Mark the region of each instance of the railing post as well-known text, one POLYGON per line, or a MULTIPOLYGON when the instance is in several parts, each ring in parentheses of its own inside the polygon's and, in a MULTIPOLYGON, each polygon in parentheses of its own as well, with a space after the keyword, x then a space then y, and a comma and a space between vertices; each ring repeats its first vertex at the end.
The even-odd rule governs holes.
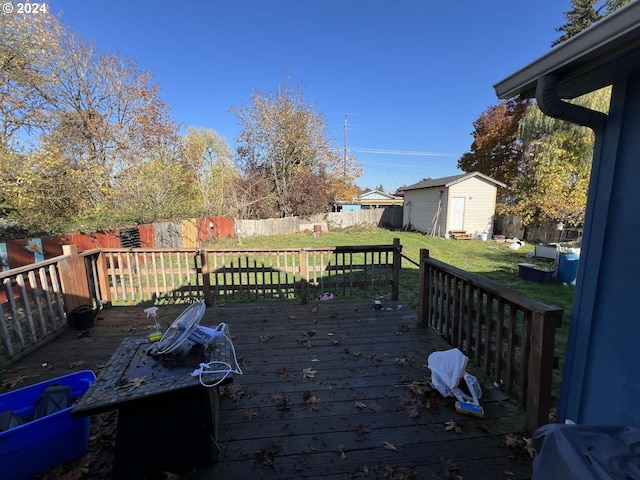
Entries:
POLYGON ((210 272, 208 262, 207 254, 206 250, 200 250, 199 254, 200 256, 200 260, 202 280, 202 290, 205 304, 207 308, 212 306, 211 286, 210 277, 210 272))
POLYGON ((430 295, 427 291, 428 282, 427 279, 427 271, 426 262, 429 257, 429 249, 420 249, 418 295, 418 324, 419 328, 425 328, 427 327, 430 297, 430 295))
POLYGON ((308 258, 306 249, 301 249, 299 252, 300 288, 301 304, 306 304, 308 300, 308 264, 307 266, 308 258))
POLYGON ((79 306, 91 303, 91 298, 89 292, 89 284, 84 263, 84 259, 78 255, 77 249, 76 245, 63 245, 63 255, 71 257, 60 262, 59 267, 62 290, 66 312, 68 314, 79 306))
POLYGON ((107 261, 105 253, 101 250, 100 251, 95 262, 99 285, 100 293, 100 299, 108 305, 111 306, 112 302, 111 294, 111 290, 109 286, 108 271, 107 261))
POLYGON ((393 238, 393 254, 392 281, 392 289, 391 298, 395 301, 399 299, 399 283, 400 281, 401 259, 402 246, 399 238, 393 238))
POLYGON ((534 312, 532 317, 528 381, 528 386, 526 396, 526 429, 531 433, 540 426, 549 423, 548 419, 551 406, 552 376, 555 361, 554 350, 556 329, 559 325, 562 314, 555 311, 547 312, 534 312))

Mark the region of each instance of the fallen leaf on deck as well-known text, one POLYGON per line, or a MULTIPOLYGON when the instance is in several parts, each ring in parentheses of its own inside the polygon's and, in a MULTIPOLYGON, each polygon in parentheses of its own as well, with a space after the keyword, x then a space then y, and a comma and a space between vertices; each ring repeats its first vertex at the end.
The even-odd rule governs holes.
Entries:
POLYGON ((510 448, 520 448, 524 445, 521 439, 511 434, 506 434, 504 438, 504 442, 507 447, 510 448))
POLYGON ((522 437, 525 442, 525 451, 529 454, 531 458, 535 458, 535 449, 533 443, 532 438, 526 438, 522 437))
POLYGON ((432 393, 429 397, 426 402, 425 408, 429 411, 432 412, 438 409, 438 400, 435 394, 432 393))
POLYGON ((383 477, 384 479, 393 480, 417 480, 418 478, 417 472, 415 470, 404 467, 392 467, 387 465, 384 470, 383 477))
POLYGON ((294 320, 296 319, 296 315, 292 315, 294 314, 288 316, 289 320, 294 320))
POLYGON ((311 348, 315 346, 313 345, 315 344, 311 343, 311 340, 303 337, 297 339, 297 343, 300 344, 300 345, 310 349, 311 348))
POLYGON ((366 404, 365 403, 360 401, 356 401, 355 403, 355 407, 361 410, 362 409, 366 408, 366 404))
POLYGON ((459 467, 454 461, 446 459, 443 457, 441 457, 441 465, 443 472, 445 476, 445 480, 463 480, 463 477, 459 473, 459 467))
POLYGON ((285 378, 288 376, 289 368, 286 364, 285 366, 280 367, 277 371, 278 375, 279 373, 280 378, 285 378))
POLYGON ((456 420, 452 420, 445 422, 446 427, 445 428, 446 431, 454 431, 457 433, 461 433, 463 429, 463 426, 455 421, 456 420))
POLYGON ((257 418, 259 415, 256 411, 250 408, 246 408, 244 412, 245 416, 247 419, 247 420, 251 421, 257 418))
POLYGON ((282 392, 277 392, 272 394, 272 398, 276 403, 278 410, 287 410, 291 409, 292 403, 290 399, 282 392))
POLYGON ((388 450, 394 451, 398 451, 398 446, 397 446, 393 443, 385 441, 384 443, 383 441, 383 447, 388 450))
POLYGON ((180 479, 183 478, 178 475, 171 472, 164 471, 163 473, 162 471, 163 478, 162 476, 163 480, 182 480, 180 479))
POLYGON ((15 377, 14 377, 3 382, 2 387, 6 389, 11 389, 15 387, 21 383, 26 379, 30 377, 34 377, 39 375, 19 375, 15 377))
POLYGON ((317 411, 319 407, 319 400, 314 396, 310 396, 310 397, 306 399, 307 410, 310 411, 317 411))
POLYGON ((237 403, 245 394, 242 385, 236 384, 229 384, 224 387, 220 395, 222 399, 224 397, 229 397, 237 403))
POLYGON ((425 396, 431 389, 429 386, 429 382, 425 380, 415 380, 411 381, 405 381, 404 385, 414 394, 420 396, 425 396))
POLYGON ((261 336, 260 337, 260 343, 265 343, 272 339, 273 337, 272 335, 268 334, 267 335, 261 336))
POLYGON ((256 453, 256 462, 273 469, 275 469, 275 459, 277 455, 280 451, 282 447, 275 445, 273 445, 269 448, 261 450, 256 453))
POLYGON ((365 436, 372 431, 371 427, 369 425, 359 424, 356 428, 355 430, 357 435, 363 437, 365 436))
POLYGON ((316 306, 312 307, 308 310, 312 313, 317 313, 319 310, 320 309, 316 306))
POLYGON ((342 444, 340 444, 339 447, 339 452, 342 460, 346 459, 346 455, 343 449, 344 448, 342 444))
POLYGON ((312 368, 313 367, 309 367, 304 369, 303 370, 303 380, 314 378, 317 371, 312 368))

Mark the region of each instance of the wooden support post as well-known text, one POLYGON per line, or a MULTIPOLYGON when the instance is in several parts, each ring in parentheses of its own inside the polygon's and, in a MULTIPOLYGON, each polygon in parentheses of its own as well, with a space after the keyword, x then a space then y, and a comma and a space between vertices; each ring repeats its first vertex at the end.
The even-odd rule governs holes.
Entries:
POLYGON ((548 423, 549 413, 551 406, 552 376, 555 361, 554 350, 556 329, 561 320, 562 312, 551 311, 542 313, 535 311, 532 317, 528 379, 528 385, 526 395, 526 414, 525 427, 531 433, 540 426, 548 423))
POLYGON ((428 269, 426 262, 429 257, 429 249, 420 249, 419 270, 418 297, 418 324, 419 328, 427 328, 430 297, 430 292, 428 292, 428 282, 427 275, 428 269))
POLYGON ((306 304, 308 300, 308 257, 307 252, 304 248, 299 251, 299 262, 300 284, 300 288, 301 304, 306 304))
POLYGON ((211 285, 210 275, 210 271, 208 263, 207 254, 206 250, 200 250, 199 254, 200 258, 200 262, 202 279, 202 292, 204 297, 204 301, 207 308, 212 306, 211 285))
POLYGON ((107 259, 104 252, 100 251, 96 259, 96 269, 98 277, 98 281, 100 293, 100 297, 99 300, 101 300, 107 304, 108 307, 112 305, 111 291, 109 286, 108 269, 107 259))
POLYGON ((68 314, 78 306, 90 304, 91 300, 89 292, 87 273, 85 267, 84 258, 79 256, 76 245, 63 245, 63 255, 71 257, 61 261, 59 265, 60 277, 66 312, 68 314))
POLYGON ((401 256, 402 250, 402 246, 399 238, 393 238, 393 256, 392 260, 393 264, 392 277, 392 292, 391 297, 394 301, 399 299, 399 292, 400 274, 402 257, 401 256))

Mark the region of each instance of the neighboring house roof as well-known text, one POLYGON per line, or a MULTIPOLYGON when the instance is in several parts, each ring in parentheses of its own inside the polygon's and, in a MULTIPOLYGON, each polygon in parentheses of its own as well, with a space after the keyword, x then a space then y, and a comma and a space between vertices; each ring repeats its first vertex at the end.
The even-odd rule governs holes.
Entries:
POLYGON ((379 190, 370 190, 363 193, 359 196, 360 200, 369 199, 384 199, 395 200, 397 197, 391 194, 386 193, 379 190))
POLYGON ((352 200, 342 200, 335 202, 338 205, 403 205, 403 197, 386 193, 379 190, 368 190, 361 194, 356 198, 352 200))
POLYGON ((439 187, 449 187, 457 183, 459 183, 470 178, 477 177, 481 178, 496 185, 496 186, 505 187, 506 185, 494 179, 479 172, 471 172, 462 174, 434 179, 426 179, 409 186, 403 187, 403 191, 439 187))

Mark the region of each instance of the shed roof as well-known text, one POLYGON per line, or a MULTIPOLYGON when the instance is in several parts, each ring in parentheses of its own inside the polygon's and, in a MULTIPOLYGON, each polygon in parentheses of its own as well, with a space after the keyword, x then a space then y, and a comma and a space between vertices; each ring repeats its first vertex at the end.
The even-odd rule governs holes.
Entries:
POLYGON ((403 191, 439 187, 448 187, 473 177, 478 177, 483 179, 496 185, 496 186, 505 187, 505 184, 479 172, 472 172, 451 176, 434 179, 426 179, 414 184, 402 188, 403 191))
POLYGON ((573 98, 612 84, 615 79, 635 70, 640 63, 640 2, 635 1, 609 15, 553 49, 548 53, 494 85, 497 96, 503 100, 519 95, 524 98, 534 98, 537 81, 542 76, 553 73, 557 79, 557 93, 560 98, 573 98))

